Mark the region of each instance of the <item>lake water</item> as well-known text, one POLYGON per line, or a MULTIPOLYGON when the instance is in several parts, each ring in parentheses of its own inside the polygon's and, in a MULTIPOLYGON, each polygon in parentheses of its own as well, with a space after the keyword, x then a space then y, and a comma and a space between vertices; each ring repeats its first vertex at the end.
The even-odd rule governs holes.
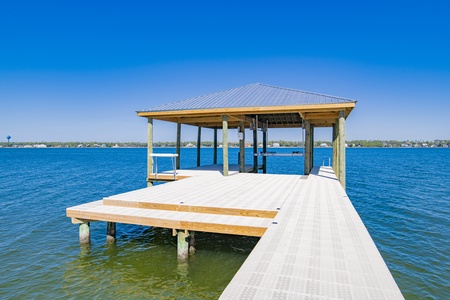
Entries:
MULTIPOLYGON (((67 207, 100 199, 106 196, 145 187, 146 167, 146 149, 2 149, 0 151, 0 226, 0 267, 0 299, 101 299, 116 298, 141 299, 216 299, 221 293, 258 241, 256 238, 200 233, 196 235, 196 254, 186 263, 178 263, 176 255, 176 241, 169 230, 122 224, 117 225, 117 242, 113 245, 105 244, 105 223, 91 223, 91 245, 81 247, 78 242, 78 228, 64 215, 67 207)), ((351 149, 347 150, 347 193, 368 229, 406 299, 448 299, 450 295, 450 166, 450 149, 351 149)), ((268 157, 268 173, 303 174, 303 157, 268 157)), ((196 166, 196 149, 182 149, 182 168, 196 166)), ((332 149, 315 149, 315 165, 327 164, 332 149)), ((202 164, 212 164, 212 149, 202 149, 202 164)), ((237 149, 230 149, 231 164, 237 162, 237 149)), ((159 160, 159 167, 169 169, 169 161, 159 160)), ((298 149, 277 149, 277 152, 289 153, 298 149)), ((174 149, 156 149, 155 152, 174 152, 174 149)))

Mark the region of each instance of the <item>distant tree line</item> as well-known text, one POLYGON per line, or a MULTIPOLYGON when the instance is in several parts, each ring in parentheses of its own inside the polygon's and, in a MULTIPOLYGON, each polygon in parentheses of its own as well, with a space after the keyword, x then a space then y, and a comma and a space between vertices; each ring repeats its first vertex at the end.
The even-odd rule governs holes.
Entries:
MULTIPOLYGON (((117 147, 124 148, 143 148, 147 147, 147 143, 137 142, 9 142, 0 142, 0 147, 33 148, 40 148, 44 147, 53 148, 111 148, 117 147)), ((450 147, 450 140, 444 140, 422 141, 417 140, 413 141, 381 140, 352 140, 346 142, 347 147, 354 147, 395 148, 404 147, 427 148, 427 147, 446 148, 450 147)), ((298 141, 289 141, 280 140, 276 141, 268 141, 268 147, 303 147, 303 143, 298 141)), ((176 142, 167 141, 163 142, 160 141, 153 144, 154 147, 163 147, 172 148, 176 147, 176 142)), ((314 146, 317 147, 332 147, 332 142, 328 141, 315 141, 314 146)), ((196 147, 196 141, 181 141, 181 147, 196 147)), ((204 147, 213 147, 213 141, 202 141, 201 146, 204 147)), ((239 147, 239 142, 229 142, 229 147, 239 147)), ((247 140, 246 145, 247 147, 252 146, 252 142, 247 140)), ((221 142, 217 143, 221 146, 221 142)), ((261 141, 258 145, 261 146, 261 141)))

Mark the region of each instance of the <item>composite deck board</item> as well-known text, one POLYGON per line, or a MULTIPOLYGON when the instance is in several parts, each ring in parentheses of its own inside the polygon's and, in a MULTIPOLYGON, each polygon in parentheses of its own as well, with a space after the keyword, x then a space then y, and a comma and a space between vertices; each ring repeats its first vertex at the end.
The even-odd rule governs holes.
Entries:
POLYGON ((220 299, 403 299, 401 293, 374 243, 348 197, 330 167, 313 168, 310 176, 261 174, 239 174, 227 177, 204 175, 112 196, 96 201, 67 209, 67 216, 82 220, 95 220, 219 233, 262 236, 255 247, 223 293, 220 299), (258 213, 271 211, 271 217, 258 213), (233 215, 234 209, 243 215, 233 215), (142 209, 139 205, 148 206, 142 209))
POLYGON ((225 177, 194 177, 179 181, 166 184, 103 198, 105 205, 123 205, 124 202, 143 202, 178 205, 177 204, 218 208, 251 209, 268 210, 276 211, 284 201, 293 185, 303 177, 300 176, 290 175, 238 174, 240 175, 225 177))
POLYGON ((222 294, 221 299, 404 299, 386 265, 364 225, 331 169, 322 167, 314 169, 308 179, 294 188, 274 220, 277 224, 271 224, 240 269, 222 294))

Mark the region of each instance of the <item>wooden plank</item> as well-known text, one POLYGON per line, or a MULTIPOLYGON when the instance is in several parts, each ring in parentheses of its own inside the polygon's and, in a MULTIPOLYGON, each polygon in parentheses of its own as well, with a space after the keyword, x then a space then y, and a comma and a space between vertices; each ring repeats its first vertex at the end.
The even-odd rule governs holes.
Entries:
MULTIPOLYGON (((172 174, 163 174, 159 173, 158 175, 154 174, 150 174, 147 178, 147 181, 162 181, 169 182, 174 181, 174 175, 172 174)), ((191 177, 193 176, 185 175, 177 175, 177 180, 185 179, 191 177)))
MULTIPOLYGON (((268 210, 235 208, 211 206, 189 205, 177 204, 163 203, 159 203, 144 201, 136 201, 103 199, 103 205, 129 207, 149 209, 174 211, 189 212, 205 213, 210 214, 231 215, 251 217, 266 218, 274 218, 279 211, 273 210, 268 210)), ((210 201, 213 203, 213 200, 210 201)))
MULTIPOLYGON (((183 124, 196 124, 201 123, 205 124, 212 123, 221 123, 222 121, 222 114, 217 114, 213 115, 203 116, 198 116, 180 117, 176 120, 183 124)), ((245 116, 243 115, 229 115, 230 122, 231 121, 235 121, 240 122, 241 120, 245 120, 245 116)), ((174 120, 173 118, 172 121, 174 120)))
POLYGON ((90 203, 86 206, 82 205, 69 208, 65 211, 68 217, 83 219, 92 219, 100 221, 159 227, 207 232, 239 235, 252 236, 262 236, 270 223, 271 219, 249 217, 233 216, 228 216, 220 218, 213 214, 208 214, 188 212, 166 211, 147 209, 132 208, 105 206, 97 201, 95 206, 90 203))

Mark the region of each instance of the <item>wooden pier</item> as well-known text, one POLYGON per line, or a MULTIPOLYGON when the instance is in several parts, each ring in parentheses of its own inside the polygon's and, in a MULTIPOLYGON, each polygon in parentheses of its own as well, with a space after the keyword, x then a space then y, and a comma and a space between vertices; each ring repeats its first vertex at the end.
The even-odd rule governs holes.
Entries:
POLYGON ((346 193, 345 122, 357 101, 338 97, 253 83, 246 86, 162 105, 138 112, 138 116, 147 118, 148 140, 147 188, 107 197, 98 201, 67 208, 67 216, 79 225, 80 243, 88 243, 90 239, 89 224, 94 221, 106 221, 107 242, 115 241, 116 222, 167 228, 172 228, 177 238, 178 257, 184 261, 194 251, 195 231, 262 237, 223 293, 220 299, 404 299, 387 267, 346 193), (302 128, 304 165, 304 175, 281 175, 267 174, 267 160, 274 154, 267 150, 268 128, 302 128), (153 149, 153 119, 177 123, 176 149, 174 154, 154 154, 153 149), (314 167, 314 127, 332 127, 333 167, 314 167), (197 168, 185 170, 180 169, 181 124, 198 127, 197 150, 197 168), (214 152, 212 166, 200 166, 202 128, 214 129, 214 152), (237 129, 239 142, 239 165, 229 165, 228 148, 228 129, 237 129), (245 155, 245 129, 253 131, 253 165, 247 165, 245 155), (172 157, 173 171, 158 172, 157 157, 172 157), (217 164, 218 130, 222 130, 222 165, 217 164), (262 154, 258 149, 258 132, 262 133, 262 154), (162 185, 152 186, 154 181, 167 181, 162 185), (256 174, 261 169, 264 174, 256 174))
MULTIPOLYGON (((403 299, 393 278, 365 227, 331 168, 323 167, 313 169, 309 176, 240 173, 232 176, 196 176, 186 179, 107 197, 102 200, 68 208, 66 213, 74 222, 83 224, 94 221, 116 222, 170 228, 187 243, 189 235, 196 231, 253 236, 261 236, 260 240, 222 295, 221 299, 301 299, 310 297, 324 299, 403 299)), ((186 246, 178 244, 178 248, 186 246)))

